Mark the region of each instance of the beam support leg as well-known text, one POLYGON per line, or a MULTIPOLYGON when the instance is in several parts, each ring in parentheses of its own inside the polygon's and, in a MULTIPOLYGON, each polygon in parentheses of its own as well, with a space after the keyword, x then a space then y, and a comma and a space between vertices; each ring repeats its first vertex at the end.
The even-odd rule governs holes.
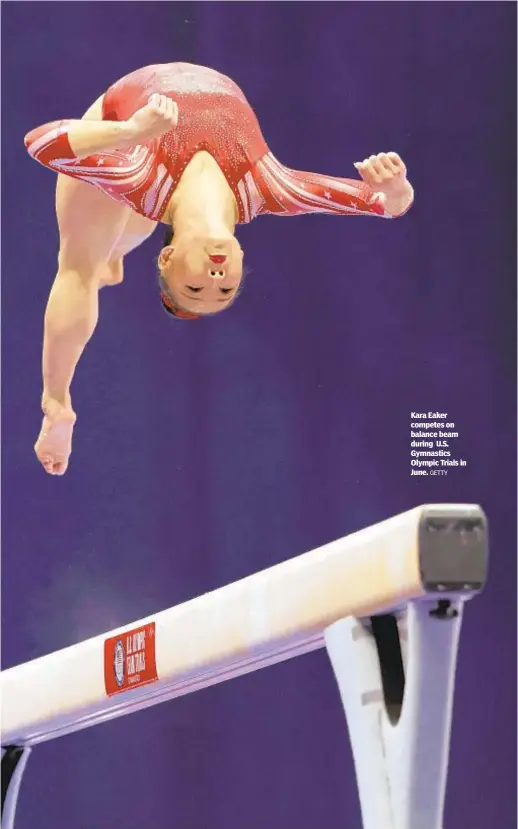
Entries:
POLYGON ((447 775, 455 678, 463 605, 461 600, 429 600, 410 603, 403 612, 359 620, 351 617, 338 621, 325 631, 325 640, 346 716, 355 765, 364 829, 442 829, 447 775))

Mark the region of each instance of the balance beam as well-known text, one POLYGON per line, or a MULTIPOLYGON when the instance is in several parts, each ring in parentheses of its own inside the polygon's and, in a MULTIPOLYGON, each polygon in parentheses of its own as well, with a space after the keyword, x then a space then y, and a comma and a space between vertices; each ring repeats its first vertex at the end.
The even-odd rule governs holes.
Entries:
POLYGON ((2 788, 2 827, 12 829, 21 776, 32 746, 268 666, 325 646, 331 659, 349 727, 365 829, 442 829, 442 823, 457 647, 464 602, 479 593, 486 582, 488 561, 487 521, 478 505, 420 505, 419 507, 175 607, 3 672, 0 678, 2 705, 2 769, 9 781, 2 788), (399 760, 391 765, 391 751, 399 760))

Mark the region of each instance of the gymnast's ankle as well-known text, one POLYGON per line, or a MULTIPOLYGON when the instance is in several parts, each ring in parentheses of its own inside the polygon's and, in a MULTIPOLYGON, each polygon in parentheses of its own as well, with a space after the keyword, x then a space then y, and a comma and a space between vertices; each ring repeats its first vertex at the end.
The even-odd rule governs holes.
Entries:
POLYGON ((52 420, 66 420, 74 423, 76 419, 76 415, 72 407, 70 395, 68 395, 63 399, 59 400, 44 393, 42 397, 42 410, 47 417, 52 420))

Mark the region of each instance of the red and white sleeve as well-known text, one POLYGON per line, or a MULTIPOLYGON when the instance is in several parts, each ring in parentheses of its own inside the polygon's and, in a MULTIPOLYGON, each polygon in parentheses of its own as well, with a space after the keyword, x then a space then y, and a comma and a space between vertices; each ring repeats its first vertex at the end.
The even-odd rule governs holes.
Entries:
POLYGON ((101 185, 105 182, 115 184, 126 178, 130 172, 136 172, 137 167, 142 165, 142 152, 136 160, 135 148, 111 151, 79 158, 73 152, 68 137, 68 128, 74 124, 74 120, 63 120, 49 123, 34 129, 25 136, 24 141, 28 153, 38 162, 56 172, 101 185))
POLYGON ((362 181, 335 177, 315 173, 293 170, 283 165, 269 152, 255 165, 254 176, 266 202, 261 212, 282 215, 298 215, 308 213, 322 213, 342 215, 369 215, 392 218, 378 201, 373 190, 362 181))

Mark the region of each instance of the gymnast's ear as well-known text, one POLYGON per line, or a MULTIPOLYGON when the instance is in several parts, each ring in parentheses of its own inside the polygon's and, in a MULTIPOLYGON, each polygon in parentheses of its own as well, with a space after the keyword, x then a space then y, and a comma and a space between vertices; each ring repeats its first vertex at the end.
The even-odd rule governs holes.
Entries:
POLYGON ((168 263, 174 251, 174 247, 170 245, 166 245, 168 246, 163 247, 158 257, 158 266, 160 270, 164 270, 168 263))

